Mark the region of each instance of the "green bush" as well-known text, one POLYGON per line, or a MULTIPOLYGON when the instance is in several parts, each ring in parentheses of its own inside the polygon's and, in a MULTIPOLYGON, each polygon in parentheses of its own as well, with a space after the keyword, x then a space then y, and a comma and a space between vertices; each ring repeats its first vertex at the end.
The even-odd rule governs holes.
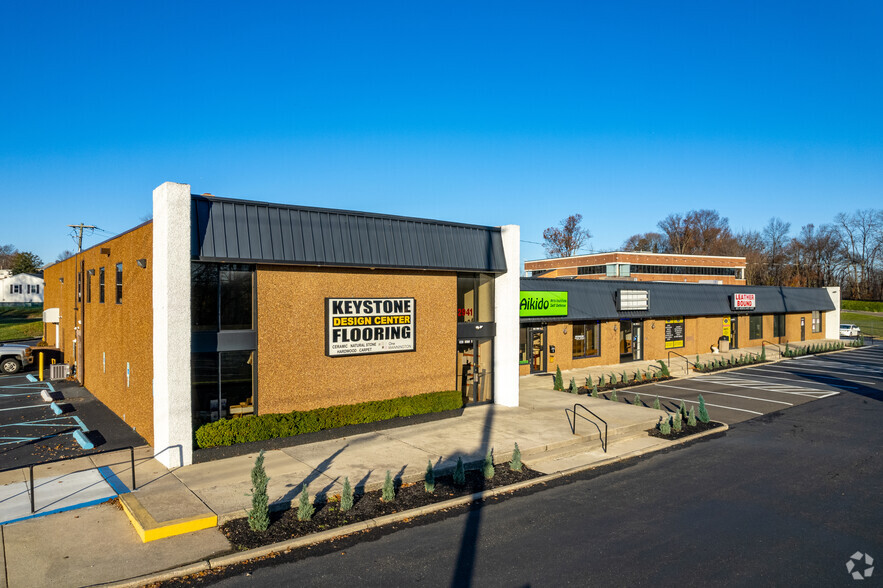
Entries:
POLYGON ((667 364, 662 360, 657 360, 660 365, 660 373, 661 373, 663 377, 669 377, 670 373, 667 364))
POLYGON ((598 388, 594 386, 592 387, 591 396, 595 398, 599 398, 599 395, 598 388))
POLYGON ((457 463, 453 475, 453 483, 457 486, 461 487, 465 485, 465 468, 461 457, 458 457, 457 463))
POLYGON ((493 459, 493 447, 487 453, 483 465, 483 474, 485 479, 488 480, 493 479, 495 473, 493 459))
POLYGON ((521 452, 516 441, 514 448, 512 459, 510 462, 510 470, 515 471, 522 471, 521 452))
POLYGON ((659 424, 659 429, 661 434, 665 436, 670 435, 671 431, 671 427, 669 418, 663 418, 659 424))
POLYGON ((264 451, 261 450, 256 460, 253 468, 251 472, 252 490, 252 507, 248 514, 248 524, 253 531, 266 531, 269 525, 269 520, 268 497, 267 488, 269 480, 263 465, 264 459, 264 451))
POLYGON ((877 301, 867 301, 841 300, 841 310, 855 310, 873 312, 883 312, 883 302, 877 301))
POLYGON ((553 389, 557 391, 564 391, 563 384, 563 377, 561 371, 560 366, 556 366, 556 373, 554 377, 553 384, 553 389))
POLYGON ((640 406, 642 405, 641 401, 640 396, 639 394, 635 394, 633 401, 633 405, 636 406, 640 406))
POLYGON ((345 477, 341 498, 340 505, 340 512, 347 512, 353 507, 354 501, 353 493, 348 477, 345 477))
POLYGON ((696 427, 697 425, 695 410, 695 409, 696 408, 691 406, 687 419, 687 424, 692 427, 696 427))
POLYGON ((297 517, 299 521, 310 521, 315 511, 314 507, 310 501, 309 495, 306 484, 305 482, 302 486, 302 492, 300 493, 297 517))
POLYGON ((382 489, 382 498, 383 502, 393 502, 395 499, 395 492, 394 483, 391 474, 390 470, 387 470, 384 482, 382 489))
POLYGON ((657 410, 661 410, 661 405, 660 400, 658 396, 657 395, 654 401, 653 408, 657 410))
POLYGON ((441 412, 462 407, 462 394, 458 391, 443 391, 393 399, 321 408, 308 411, 294 411, 290 413, 250 415, 235 419, 225 419, 202 425, 196 432, 195 436, 199 448, 222 446, 292 436, 355 424, 374 422, 399 417, 441 412))
POLYGON ((599 379, 598 387, 602 388, 606 385, 604 373, 603 375, 602 373, 599 379))
POLYGON ((425 492, 430 493, 434 493, 435 487, 435 478, 433 466, 431 460, 429 460, 424 478, 424 486, 425 492))
POLYGON ((572 376, 569 387, 569 392, 573 394, 577 394, 578 393, 578 389, 575 380, 572 376))
POLYGON ((705 403, 703 396, 700 394, 698 397, 699 404, 698 415, 698 420, 704 423, 709 423, 710 419, 705 403))
POLYGON ((682 416, 680 412, 676 412, 672 418, 672 431, 676 432, 680 432, 682 429, 682 416))
POLYGON ((616 391, 616 389, 614 388, 611 394, 609 399, 614 402, 618 402, 618 397, 616 391))

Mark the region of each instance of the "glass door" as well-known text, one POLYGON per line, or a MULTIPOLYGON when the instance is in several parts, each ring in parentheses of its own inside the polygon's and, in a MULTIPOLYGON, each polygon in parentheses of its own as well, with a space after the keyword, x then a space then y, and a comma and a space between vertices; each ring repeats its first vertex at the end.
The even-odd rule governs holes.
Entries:
POLYGON ((457 358, 457 390, 462 393, 464 404, 491 401, 493 396, 492 339, 480 339, 478 340, 462 340, 458 343, 457 358))
POLYGON ((620 335, 619 339, 620 355, 620 362, 623 363, 642 359, 642 344, 643 340, 642 333, 642 322, 625 320, 620 322, 620 335))
POLYGON ((530 329, 530 342, 531 340, 530 351, 531 355, 530 360, 530 373, 546 372, 545 335, 545 327, 536 327, 530 329))

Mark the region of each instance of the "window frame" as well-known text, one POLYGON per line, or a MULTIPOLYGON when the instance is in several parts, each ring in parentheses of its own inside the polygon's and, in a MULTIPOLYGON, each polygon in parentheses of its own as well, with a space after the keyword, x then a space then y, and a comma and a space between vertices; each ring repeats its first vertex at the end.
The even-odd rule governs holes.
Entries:
POLYGON ((600 340, 601 336, 600 321, 584 321, 571 324, 571 338, 572 350, 571 348, 572 359, 578 359, 598 357, 601 353, 601 344, 600 340), (584 353, 581 355, 576 355, 573 350, 573 342, 578 333, 578 329, 582 331, 583 338, 583 349, 584 353), (594 346, 594 353, 588 354, 585 353, 585 344, 587 333, 590 327, 593 332, 594 346))
POLYGON ((812 311, 811 316, 811 333, 822 333, 822 324, 821 311, 812 311))
POLYGON ((123 262, 116 263, 115 282, 115 296, 116 304, 122 304, 123 292, 123 262))
POLYGON ((763 315, 749 315, 749 325, 748 332, 749 340, 756 340, 763 339, 763 315), (756 338, 754 335, 756 330, 758 332, 758 336, 756 338))
POLYGON ((105 286, 106 274, 105 267, 99 267, 99 303, 105 303, 105 286))
POLYGON ((786 314, 782 313, 773 314, 773 338, 785 337, 787 332, 786 323, 786 314))

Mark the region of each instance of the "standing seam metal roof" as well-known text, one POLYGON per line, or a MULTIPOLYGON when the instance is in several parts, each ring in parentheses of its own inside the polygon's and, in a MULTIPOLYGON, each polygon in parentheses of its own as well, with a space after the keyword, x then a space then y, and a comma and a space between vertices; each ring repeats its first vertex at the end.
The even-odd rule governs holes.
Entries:
POLYGON ((786 287, 720 285, 685 283, 581 280, 548 278, 521 278, 521 291, 568 291, 568 313, 566 317, 522 317, 520 321, 529 323, 574 320, 587 320, 660 318, 686 316, 726 316, 736 314, 774 314, 834 310, 834 305, 826 289, 786 287), (649 311, 617 311, 615 298, 617 290, 645 290, 649 292, 649 311), (756 308, 752 311, 732 311, 730 303, 731 296, 735 293, 754 293, 756 297, 756 308))
POLYGON ((215 261, 360 267, 407 268, 502 273, 507 271, 500 228, 359 212, 295 206, 193 195, 191 206, 191 254, 194 259, 215 261))

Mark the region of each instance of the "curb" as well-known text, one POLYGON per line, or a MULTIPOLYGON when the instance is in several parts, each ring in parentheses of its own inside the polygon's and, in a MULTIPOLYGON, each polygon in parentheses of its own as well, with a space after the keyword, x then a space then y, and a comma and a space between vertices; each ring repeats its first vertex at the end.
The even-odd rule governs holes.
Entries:
POLYGON ((116 588, 133 588, 239 563, 273 554, 328 541, 356 533, 456 507, 482 501, 495 496, 511 493, 522 489, 547 483, 575 474, 686 444, 708 436, 724 433, 729 430, 729 426, 722 422, 722 426, 679 439, 661 443, 655 446, 637 450, 614 457, 505 486, 463 496, 449 500, 356 523, 248 550, 211 558, 162 572, 99 585, 116 588))

